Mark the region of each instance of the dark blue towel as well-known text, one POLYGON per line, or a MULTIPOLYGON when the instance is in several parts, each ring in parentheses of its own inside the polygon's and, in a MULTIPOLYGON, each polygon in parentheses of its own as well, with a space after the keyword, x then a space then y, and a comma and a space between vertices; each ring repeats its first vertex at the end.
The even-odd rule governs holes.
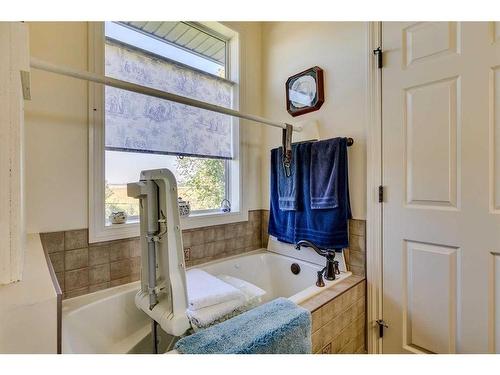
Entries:
MULTIPOLYGON (((279 157, 280 149, 276 148, 271 150, 271 160, 270 183, 270 213, 268 229, 269 234, 275 237, 280 241, 284 242, 293 243, 294 241, 294 233, 295 211, 284 211, 280 209, 279 204, 278 181, 278 177, 282 172, 283 167, 279 162, 280 158, 279 157)), ((296 160, 292 160, 292 164, 296 164, 296 160)))
MULTIPOLYGON (((298 178, 304 182, 300 184, 299 199, 299 206, 302 208, 296 212, 295 219, 294 242, 295 243, 303 239, 311 241, 321 248, 336 249, 340 249, 348 247, 349 243, 348 236, 348 221, 351 217, 348 183, 348 174, 347 153, 344 158, 340 158, 337 172, 338 182, 338 204, 336 208, 330 209, 311 209, 311 203, 310 182, 312 177, 311 156, 312 143, 308 145, 307 149, 297 156, 298 161, 303 168, 300 168, 301 174, 298 178)), ((347 142, 344 138, 341 142, 347 142)))
MULTIPOLYGON (((323 248, 338 249, 348 247, 348 221, 351 217, 351 212, 349 198, 347 152, 344 158, 340 157, 337 171, 338 183, 337 195, 338 203, 336 208, 328 209, 311 209, 310 181, 311 177, 311 142, 297 144, 296 159, 292 162, 296 164, 297 182, 297 211, 283 211, 279 209, 277 186, 277 161, 278 149, 271 150, 271 184, 269 234, 275 236, 279 241, 290 243, 296 243, 300 240, 308 240, 323 248)), ((340 142, 346 142, 345 138, 340 142)))
POLYGON ((311 209, 328 209, 338 207, 339 189, 339 182, 343 182, 339 178, 339 164, 346 158, 347 146, 345 138, 335 138, 312 143, 311 150, 311 173, 310 177, 311 209))
POLYGON ((283 147, 278 148, 277 175, 278 179, 277 183, 279 199, 279 209, 287 211, 297 209, 297 191, 296 187, 297 181, 297 165, 294 161, 297 156, 297 144, 292 144, 292 163, 290 169, 290 176, 286 176, 283 166, 283 147))

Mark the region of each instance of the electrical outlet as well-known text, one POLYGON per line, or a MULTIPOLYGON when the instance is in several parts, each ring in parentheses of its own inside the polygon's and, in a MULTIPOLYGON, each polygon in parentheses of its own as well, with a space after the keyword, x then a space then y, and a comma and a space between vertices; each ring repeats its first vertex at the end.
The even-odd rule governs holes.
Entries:
POLYGON ((184 259, 185 261, 189 261, 190 259, 191 252, 191 248, 184 248, 184 259))

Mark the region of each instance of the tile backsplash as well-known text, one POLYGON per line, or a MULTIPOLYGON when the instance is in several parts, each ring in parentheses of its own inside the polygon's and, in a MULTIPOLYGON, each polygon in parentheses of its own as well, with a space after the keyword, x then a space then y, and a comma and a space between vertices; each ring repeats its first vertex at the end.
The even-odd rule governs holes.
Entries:
MULTIPOLYGON (((51 261, 65 299, 139 280, 140 276, 140 238, 135 238, 88 244, 88 229, 80 229, 67 231, 40 233, 42 244, 51 261)), ((268 239, 267 229, 269 210, 254 210, 249 212, 248 221, 193 229, 183 231, 183 241, 186 266, 188 267, 266 247, 268 239)), ((350 248, 346 253, 347 262, 351 271, 355 274, 365 276, 365 220, 350 220, 350 248)))
MULTIPOLYGON (((79 229, 59 232, 40 233, 42 244, 51 261, 63 294, 64 299, 77 296, 139 280, 140 276, 140 257, 141 253, 139 238, 135 238, 88 244, 88 229, 79 229)), ((244 222, 198 228, 183 231, 183 242, 185 255, 187 267, 261 248, 262 244, 262 215, 261 210, 249 211, 249 220, 244 222)))

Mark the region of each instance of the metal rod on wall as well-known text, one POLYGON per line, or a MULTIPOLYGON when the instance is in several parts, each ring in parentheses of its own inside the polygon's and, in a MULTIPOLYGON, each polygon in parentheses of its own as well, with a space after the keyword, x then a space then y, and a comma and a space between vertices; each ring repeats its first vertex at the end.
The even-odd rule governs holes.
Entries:
MULTIPOLYGON (((113 87, 150 96, 182 104, 199 108, 256 122, 279 128, 286 129, 286 124, 274 121, 258 116, 244 113, 234 110, 193 99, 171 93, 156 89, 124 81, 85 71, 78 70, 68 67, 54 64, 32 57, 30 64, 32 68, 63 75, 75 78, 102 84, 113 87)), ((302 131, 302 127, 294 125, 292 130, 298 132, 302 131)), ((30 92, 29 87, 23 87, 23 92, 30 92)), ((24 85, 30 80, 23 80, 22 84, 24 85)), ((31 99, 27 97, 24 99, 31 99)))

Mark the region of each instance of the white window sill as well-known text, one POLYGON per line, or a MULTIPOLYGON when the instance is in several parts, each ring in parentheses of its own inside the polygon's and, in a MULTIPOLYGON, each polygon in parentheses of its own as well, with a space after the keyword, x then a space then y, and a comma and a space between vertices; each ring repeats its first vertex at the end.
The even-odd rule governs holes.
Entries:
MULTIPOLYGON (((248 221, 248 210, 241 210, 243 211, 226 213, 222 212, 215 212, 199 214, 191 214, 189 217, 181 218, 181 226, 182 230, 193 229, 209 226, 220 225, 244 221, 248 221)), ((131 238, 140 236, 139 222, 133 222, 131 223, 107 225, 98 236, 89 239, 91 243, 131 238)))

